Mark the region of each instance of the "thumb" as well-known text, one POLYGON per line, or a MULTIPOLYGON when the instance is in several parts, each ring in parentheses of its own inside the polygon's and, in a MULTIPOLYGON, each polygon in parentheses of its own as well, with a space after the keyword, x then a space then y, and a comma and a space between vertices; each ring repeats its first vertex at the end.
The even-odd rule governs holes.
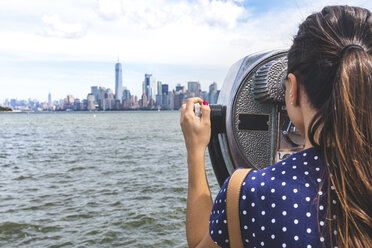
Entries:
POLYGON ((211 110, 207 102, 205 101, 204 100, 202 107, 201 105, 202 118, 202 122, 208 122, 206 123, 210 122, 210 112, 211 110))

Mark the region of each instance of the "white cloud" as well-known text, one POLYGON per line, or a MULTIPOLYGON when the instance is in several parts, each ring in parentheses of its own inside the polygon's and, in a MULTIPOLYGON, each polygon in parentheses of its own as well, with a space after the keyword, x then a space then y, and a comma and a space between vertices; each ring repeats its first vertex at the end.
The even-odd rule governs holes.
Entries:
POLYGON ((82 24, 76 23, 69 23, 61 21, 60 17, 57 15, 46 15, 42 17, 44 35, 48 36, 64 38, 80 38, 84 36, 85 35, 85 31, 82 24))
POLYGON ((234 1, 220 1, 198 0, 197 4, 194 7, 194 16, 199 19, 202 23, 204 22, 213 27, 217 26, 223 28, 233 28, 237 26, 239 18, 240 19, 248 16, 247 10, 244 7, 236 5, 234 1))
MULTIPOLYGON (((227 67, 243 56, 256 51, 278 47, 289 46, 300 22, 309 14, 327 4, 331 4, 336 1, 306 0, 285 8, 278 6, 262 9, 257 13, 242 6, 241 1, 227 0, 223 1, 211 0, 178 1, 166 0, 100 0, 92 3, 86 0, 65 1, 65 6, 59 5, 54 9, 50 3, 48 8, 37 12, 42 20, 42 28, 46 37, 36 35, 29 30, 15 31, 10 29, 6 31, 0 29, 2 40, 0 50, 17 56, 42 60, 49 59, 64 60, 111 61, 119 55, 129 63, 166 64, 182 64, 227 67), (53 39, 49 37, 64 38, 71 38, 66 40, 60 39, 53 39), (79 7, 79 11, 75 10, 75 5, 79 7)), ((364 1, 354 0, 348 4, 363 5, 372 5, 364 1)))
POLYGON ((214 0, 198 0, 190 2, 184 0, 175 2, 167 0, 144 0, 140 1, 124 0, 99 0, 98 14, 106 19, 118 20, 120 16, 124 16, 125 21, 130 24, 139 25, 144 28, 160 28, 171 24, 188 22, 193 25, 207 25, 213 27, 228 28, 232 28, 236 26, 240 18, 244 18, 246 15, 246 9, 238 4, 231 0, 226 1, 214 0))
POLYGON ((106 20, 111 21, 119 19, 120 17, 123 13, 122 6, 122 2, 119 0, 98 0, 98 4, 97 11, 102 18, 106 20))
POLYGON ((151 29, 155 29, 164 27, 169 24, 175 22, 181 18, 180 14, 177 10, 177 4, 170 3, 169 5, 164 1, 139 1, 135 2, 129 1, 123 1, 123 8, 125 21, 131 25, 137 26, 139 28, 151 29))

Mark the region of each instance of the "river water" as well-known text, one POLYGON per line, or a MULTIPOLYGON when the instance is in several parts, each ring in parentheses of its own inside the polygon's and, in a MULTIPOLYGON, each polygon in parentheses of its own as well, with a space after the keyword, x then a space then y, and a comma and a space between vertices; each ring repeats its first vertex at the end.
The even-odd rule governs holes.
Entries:
MULTIPOLYGON (((0 247, 187 247, 185 232, 185 215, 187 191, 187 175, 186 152, 179 123, 179 112, 75 112, 77 113, 0 114, 0 247)), ((208 156, 206 162, 207 172, 213 196, 218 192, 218 186, 213 174, 208 156)))

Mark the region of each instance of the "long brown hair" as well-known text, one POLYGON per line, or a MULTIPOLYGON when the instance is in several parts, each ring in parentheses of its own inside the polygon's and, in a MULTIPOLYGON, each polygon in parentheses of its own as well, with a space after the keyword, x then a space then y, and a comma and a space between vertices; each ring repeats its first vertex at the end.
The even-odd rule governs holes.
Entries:
POLYGON ((372 247, 372 81, 372 16, 370 11, 362 8, 345 6, 330 6, 324 8, 321 12, 310 15, 300 26, 288 55, 288 73, 294 73, 305 90, 311 104, 317 111, 307 131, 310 140, 314 147, 323 154, 328 170, 328 196, 327 219, 329 223, 329 230, 337 229, 337 239, 332 241, 332 233, 329 232, 330 244, 336 243, 339 247, 372 247), (331 187, 334 187, 338 202, 336 205, 330 204, 331 187), (337 220, 333 220, 332 215, 337 215, 337 220))

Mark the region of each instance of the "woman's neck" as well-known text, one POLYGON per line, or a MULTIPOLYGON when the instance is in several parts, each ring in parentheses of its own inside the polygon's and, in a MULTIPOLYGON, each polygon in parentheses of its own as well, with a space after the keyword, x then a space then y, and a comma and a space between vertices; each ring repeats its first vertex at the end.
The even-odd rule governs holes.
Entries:
MULTIPOLYGON (((302 110, 304 121, 304 131, 303 136, 305 139, 305 145, 304 149, 307 149, 313 147, 313 145, 310 140, 308 134, 308 132, 310 124, 314 117, 316 113, 316 111, 312 108, 311 108, 309 104, 305 104, 307 105, 303 106, 302 110)), ((317 131, 315 135, 314 140, 318 140, 317 139, 319 132, 317 131)))

